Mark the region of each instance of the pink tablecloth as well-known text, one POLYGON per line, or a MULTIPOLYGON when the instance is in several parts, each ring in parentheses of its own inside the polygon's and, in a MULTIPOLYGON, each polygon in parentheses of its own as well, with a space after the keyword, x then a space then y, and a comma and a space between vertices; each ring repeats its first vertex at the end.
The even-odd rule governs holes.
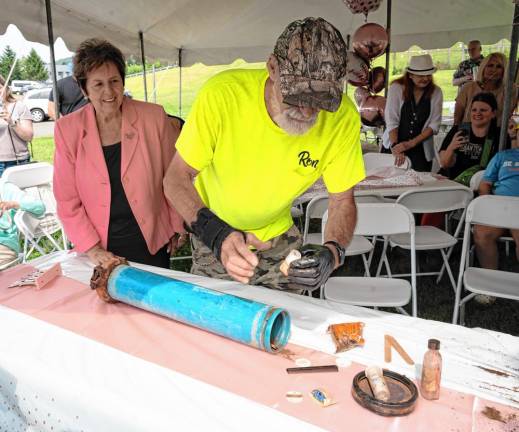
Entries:
POLYGON ((457 431, 513 431, 517 412, 499 405, 443 388, 440 401, 429 401, 419 398, 415 411, 410 416, 399 418, 387 418, 378 416, 357 405, 350 396, 352 379, 364 366, 355 364, 336 373, 288 375, 284 369, 294 366, 294 358, 306 357, 316 364, 334 363, 333 356, 291 345, 282 355, 271 355, 189 326, 122 304, 108 304, 101 301, 86 285, 62 276, 40 292, 30 288, 6 288, 9 283, 30 271, 29 266, 19 266, 0 275, 0 303, 7 307, 87 337, 117 349, 221 388, 331 431, 391 431, 408 432, 457 431), (318 387, 327 389, 338 404, 322 409, 307 396, 310 390, 318 387), (305 396, 302 404, 287 403, 285 395, 288 390, 302 391, 305 396))

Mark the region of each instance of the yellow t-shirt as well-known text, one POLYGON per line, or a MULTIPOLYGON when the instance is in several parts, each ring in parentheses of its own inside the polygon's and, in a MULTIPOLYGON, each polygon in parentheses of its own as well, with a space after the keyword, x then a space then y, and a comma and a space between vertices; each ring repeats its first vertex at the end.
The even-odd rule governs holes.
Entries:
POLYGON ((273 122, 267 111, 264 99, 264 90, 268 75, 267 70, 231 70, 219 74, 209 80, 200 91, 175 147, 185 162, 199 172, 194 184, 204 204, 222 219, 236 229, 254 233, 260 240, 267 241, 287 231, 293 224, 290 212, 292 201, 305 191, 322 175, 329 192, 338 193, 349 189, 365 177, 359 134, 361 129, 359 116, 351 100, 345 95, 338 111, 334 113, 320 111, 315 125, 304 135, 290 136, 273 122))

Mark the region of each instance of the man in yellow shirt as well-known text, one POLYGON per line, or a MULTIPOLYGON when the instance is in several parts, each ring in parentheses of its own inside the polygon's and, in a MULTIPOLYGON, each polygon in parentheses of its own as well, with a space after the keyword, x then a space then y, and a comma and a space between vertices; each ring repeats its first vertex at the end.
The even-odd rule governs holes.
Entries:
POLYGON ((184 128, 176 144, 177 151, 164 180, 165 195, 184 218, 188 229, 192 232, 193 272, 211 277, 232 278, 241 282, 295 291, 316 289, 325 282, 333 270, 344 262, 344 248, 350 241, 356 222, 356 210, 352 187, 365 176, 359 138, 360 120, 353 103, 342 93, 346 70, 346 46, 338 30, 322 18, 308 18, 291 23, 277 40, 274 50, 267 62, 267 70, 233 70, 221 73, 209 80, 200 91, 184 128), (325 245, 301 245, 301 235, 293 223, 290 212, 292 201, 322 176, 329 192, 329 218, 325 233, 325 245), (291 264, 287 278, 279 272, 279 265, 290 250, 300 248, 303 258, 291 264))

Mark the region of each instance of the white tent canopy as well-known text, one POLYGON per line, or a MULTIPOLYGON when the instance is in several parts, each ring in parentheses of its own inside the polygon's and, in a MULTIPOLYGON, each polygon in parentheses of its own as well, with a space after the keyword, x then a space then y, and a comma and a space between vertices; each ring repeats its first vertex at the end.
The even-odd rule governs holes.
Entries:
MULTIPOLYGON (((364 21, 364 15, 353 15, 341 0, 87 0, 51 0, 54 36, 63 38, 69 49, 74 50, 81 41, 89 37, 103 37, 115 44, 126 54, 140 55, 138 31, 143 31, 146 57, 177 60, 180 47, 182 51, 182 64, 186 66, 199 62, 210 64, 226 64, 239 57, 249 61, 264 61, 271 51, 277 37, 290 21, 308 16, 320 16, 328 20, 341 30, 343 35, 352 34, 364 21)), ((425 49, 449 47, 458 41, 478 39, 486 45, 511 36, 514 6, 512 0, 393 0, 391 51, 402 51, 415 44, 425 49)), ((0 32, 4 32, 9 24, 15 24, 29 40, 47 44, 48 40, 44 0, 1 0, 0 32)), ((386 23, 386 0, 377 11, 369 15, 369 22, 386 23)))

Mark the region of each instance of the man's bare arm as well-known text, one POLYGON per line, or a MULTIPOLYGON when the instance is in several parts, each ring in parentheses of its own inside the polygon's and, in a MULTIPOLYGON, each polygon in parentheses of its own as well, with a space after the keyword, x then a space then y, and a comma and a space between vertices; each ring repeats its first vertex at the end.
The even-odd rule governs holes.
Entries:
MULTIPOLYGON (((188 165, 177 152, 174 156, 165 176, 163 183, 165 195, 169 202, 180 214, 191 228, 197 220, 199 211, 205 207, 193 184, 194 179, 199 172, 188 165)), ((254 253, 249 250, 248 245, 252 245, 259 250, 270 248, 270 243, 261 242, 252 233, 246 233, 246 239, 240 231, 233 231, 222 241, 220 260, 229 275, 238 281, 244 283, 248 283, 258 263, 258 259, 254 253)))
POLYGON ((169 166, 163 181, 164 191, 165 195, 172 207, 174 207, 183 218, 189 226, 197 219, 197 214, 200 209, 205 206, 202 201, 195 188, 193 182, 198 172, 184 161, 177 151, 169 166))
POLYGON ((55 107, 55 103, 52 101, 48 101, 48 115, 51 120, 56 120, 55 107))

